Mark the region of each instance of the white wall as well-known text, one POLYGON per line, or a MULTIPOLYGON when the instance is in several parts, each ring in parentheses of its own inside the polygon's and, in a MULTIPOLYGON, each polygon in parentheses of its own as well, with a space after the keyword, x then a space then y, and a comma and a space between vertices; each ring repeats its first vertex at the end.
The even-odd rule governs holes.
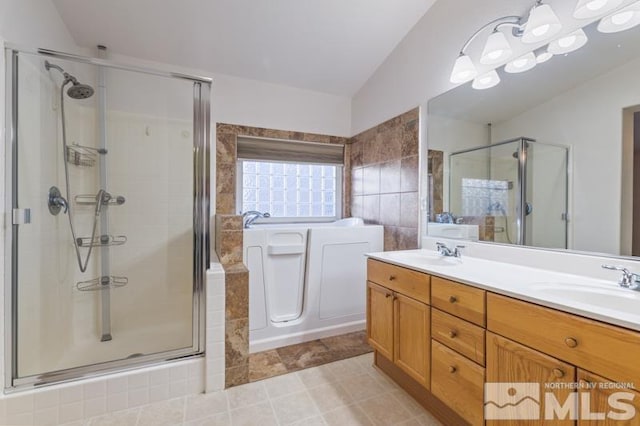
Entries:
POLYGON ((623 109, 640 104, 640 90, 636 89, 638 73, 640 69, 640 59, 636 59, 552 99, 506 122, 493 124, 493 140, 503 140, 524 134, 541 142, 571 146, 572 156, 571 226, 573 238, 569 245, 572 249, 620 254, 621 229, 622 173, 622 131, 623 109))
POLYGON ((438 0, 420 20, 356 94, 352 102, 352 133, 356 134, 403 112, 422 104, 453 87, 449 80, 451 69, 464 42, 475 30, 498 16, 519 15, 530 7, 532 2, 528 0, 438 0))

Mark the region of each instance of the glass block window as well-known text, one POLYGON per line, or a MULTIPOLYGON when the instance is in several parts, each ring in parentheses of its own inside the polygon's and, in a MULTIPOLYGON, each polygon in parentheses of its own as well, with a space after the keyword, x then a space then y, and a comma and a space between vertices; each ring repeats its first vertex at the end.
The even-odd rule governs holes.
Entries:
POLYGON ((335 165, 322 165, 242 160, 239 165, 241 180, 241 189, 238 194, 242 199, 240 208, 241 212, 253 210, 270 213, 272 217, 307 218, 337 218, 338 214, 340 191, 339 176, 341 172, 341 166, 335 165))
POLYGON ((509 209, 509 189, 511 189, 512 183, 508 181, 496 180, 480 179, 462 178, 462 216, 484 216, 489 215, 502 216, 506 216, 509 209))

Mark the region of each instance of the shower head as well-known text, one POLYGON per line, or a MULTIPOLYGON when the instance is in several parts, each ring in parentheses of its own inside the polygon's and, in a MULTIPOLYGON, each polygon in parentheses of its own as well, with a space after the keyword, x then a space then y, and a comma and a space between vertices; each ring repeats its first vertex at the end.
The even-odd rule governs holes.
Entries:
POLYGON ((90 97, 94 94, 94 90, 91 86, 86 84, 82 84, 76 81, 75 81, 71 87, 67 91, 68 96, 74 99, 85 99, 90 97))
POLYGON ((67 91, 68 96, 74 99, 85 99, 91 97, 94 93, 94 89, 89 85, 80 83, 74 76, 68 73, 61 67, 57 65, 45 60, 44 66, 47 71, 53 68, 59 71, 63 75, 64 79, 63 86, 68 83, 72 83, 72 85, 67 91))

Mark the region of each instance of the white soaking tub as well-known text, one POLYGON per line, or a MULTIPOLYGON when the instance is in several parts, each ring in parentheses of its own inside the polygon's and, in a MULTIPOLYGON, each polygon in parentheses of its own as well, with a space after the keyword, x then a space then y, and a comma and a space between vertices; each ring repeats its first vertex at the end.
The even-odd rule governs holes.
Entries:
POLYGON ((297 224, 260 224, 244 230, 243 260, 249 271, 249 300, 250 352, 257 352, 292 344, 364 329, 365 325, 366 279, 366 252, 383 251, 383 226, 365 225, 358 218, 350 218, 331 223, 297 224))

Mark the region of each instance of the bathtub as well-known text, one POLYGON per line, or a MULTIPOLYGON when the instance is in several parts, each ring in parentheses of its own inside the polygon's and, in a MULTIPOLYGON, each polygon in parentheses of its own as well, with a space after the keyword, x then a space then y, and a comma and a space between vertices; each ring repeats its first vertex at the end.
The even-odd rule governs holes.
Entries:
POLYGON ((383 251, 383 226, 364 225, 361 220, 350 218, 331 223, 305 224, 258 224, 244 230, 243 260, 249 271, 249 303, 250 353, 258 352, 288 345, 359 330, 365 328, 366 294, 366 252, 383 251))

